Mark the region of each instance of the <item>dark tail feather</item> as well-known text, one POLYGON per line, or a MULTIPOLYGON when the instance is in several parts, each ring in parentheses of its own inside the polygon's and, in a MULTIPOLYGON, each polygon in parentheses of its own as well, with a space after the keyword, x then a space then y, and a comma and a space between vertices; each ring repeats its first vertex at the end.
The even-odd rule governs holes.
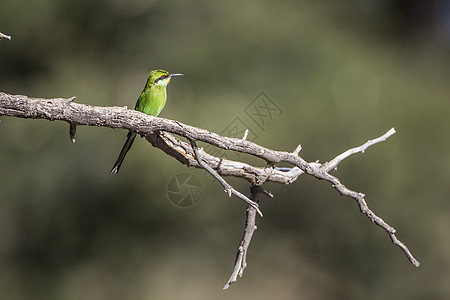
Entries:
POLYGON ((127 153, 131 147, 133 143, 136 136, 136 133, 130 131, 127 136, 127 139, 111 171, 110 170, 110 174, 117 174, 125 157, 127 153))

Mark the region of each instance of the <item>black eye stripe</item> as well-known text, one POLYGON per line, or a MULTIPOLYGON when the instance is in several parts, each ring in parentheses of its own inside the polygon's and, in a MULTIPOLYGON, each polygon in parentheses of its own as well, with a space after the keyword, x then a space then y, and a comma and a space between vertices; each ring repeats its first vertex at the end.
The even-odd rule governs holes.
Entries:
POLYGON ((168 75, 163 75, 158 78, 157 77, 157 81, 164 79, 168 77, 168 75))

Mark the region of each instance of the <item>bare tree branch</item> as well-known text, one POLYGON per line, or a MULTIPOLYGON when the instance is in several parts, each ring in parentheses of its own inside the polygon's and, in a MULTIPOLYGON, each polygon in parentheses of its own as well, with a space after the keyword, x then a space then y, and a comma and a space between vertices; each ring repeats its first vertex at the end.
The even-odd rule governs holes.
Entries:
MULTIPOLYGON (((255 208, 249 205, 246 211, 246 220, 244 229, 244 233, 238 248, 235 260, 235 266, 231 275, 228 281, 225 285, 223 289, 228 289, 231 284, 237 281, 237 276, 242 277, 245 267, 246 269, 247 264, 246 260, 247 252, 249 246, 254 232, 257 228, 256 223, 256 212, 255 208)), ((251 200, 257 203, 259 202, 259 194, 262 193, 269 197, 273 197, 273 195, 264 190, 259 186, 252 185, 251 190, 251 200)))
POLYGON ((357 147, 350 149, 339 155, 329 162, 328 162, 323 165, 323 169, 327 172, 337 168, 338 164, 342 162, 343 160, 351 155, 355 154, 359 152, 364 153, 367 148, 377 143, 384 141, 395 133, 395 129, 391 128, 390 130, 383 135, 375 139, 367 141, 366 143, 358 147, 357 147))
POLYGON ((257 203, 249 199, 244 195, 236 190, 230 185, 214 170, 207 164, 203 161, 199 153, 198 147, 197 146, 194 140, 190 140, 191 146, 194 152, 196 158, 200 166, 201 166, 206 170, 223 185, 224 188, 229 197, 233 194, 239 198, 243 199, 243 200, 255 210, 256 210, 261 217, 263 216, 259 208, 257 203))
MULTIPOLYGON (((242 178, 253 184, 261 184, 266 181, 284 184, 289 184, 295 181, 303 172, 298 167, 288 168, 257 167, 241 162, 234 161, 223 158, 219 158, 209 154, 204 151, 199 151, 200 158, 213 168, 216 172, 222 176, 233 176, 242 178)), ((166 132, 160 132, 160 134, 146 135, 146 139, 154 146, 160 149, 177 160, 186 165, 198 168, 202 168, 199 164, 192 149, 189 144, 166 132)))
POLYGON ((223 185, 228 193, 234 194, 248 203, 247 218, 244 234, 238 253, 234 271, 226 287, 237 279, 237 275, 242 273, 246 265, 245 257, 254 229, 252 225, 256 216, 256 212, 260 213, 257 203, 257 193, 250 199, 233 189, 221 176, 232 176, 244 179, 250 182, 253 186, 260 187, 267 181, 288 184, 294 182, 301 174, 305 173, 316 178, 326 180, 342 195, 352 198, 356 201, 361 212, 377 225, 387 232, 392 242, 402 250, 413 265, 419 266, 419 262, 415 259, 409 250, 395 235, 395 229, 389 225, 369 209, 365 200, 365 195, 350 189, 340 182, 338 178, 330 174, 343 160, 356 153, 363 152, 369 147, 377 143, 384 141, 396 132, 393 128, 378 138, 371 140, 360 146, 348 150, 337 156, 329 162, 322 164, 318 162, 307 162, 299 156, 302 147, 299 144, 293 152, 278 151, 267 148, 246 140, 246 135, 241 139, 225 137, 209 131, 184 124, 178 121, 155 117, 122 107, 101 107, 80 104, 73 102, 74 98, 39 99, 20 95, 11 95, 0 92, 0 115, 24 118, 35 118, 64 121, 70 124, 70 138, 74 141, 76 126, 99 126, 125 129, 144 136, 153 145, 187 166, 205 169, 223 185), (245 163, 217 157, 197 148, 196 141, 200 141, 221 149, 245 153, 266 161, 266 166, 255 166, 245 163), (292 167, 284 168, 275 167, 280 162, 288 163, 292 167), (172 134, 186 138, 190 143, 183 142, 172 134))

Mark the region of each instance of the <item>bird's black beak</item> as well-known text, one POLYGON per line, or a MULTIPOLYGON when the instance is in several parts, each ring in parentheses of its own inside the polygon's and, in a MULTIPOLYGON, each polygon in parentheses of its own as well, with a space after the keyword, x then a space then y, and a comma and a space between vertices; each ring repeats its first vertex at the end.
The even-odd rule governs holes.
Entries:
POLYGON ((176 74, 178 73, 174 74, 169 74, 170 77, 180 76, 184 76, 184 74, 178 74, 180 73, 176 74))

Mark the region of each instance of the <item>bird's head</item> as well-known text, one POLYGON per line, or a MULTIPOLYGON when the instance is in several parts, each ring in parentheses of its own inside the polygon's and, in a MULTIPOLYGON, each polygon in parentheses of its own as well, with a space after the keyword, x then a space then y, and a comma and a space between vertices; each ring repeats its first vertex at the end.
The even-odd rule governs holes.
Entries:
POLYGON ((171 74, 168 72, 164 70, 153 70, 155 71, 151 71, 148 77, 148 83, 150 83, 150 85, 160 85, 166 87, 169 83, 172 77, 179 76, 183 76, 183 74, 171 74))

